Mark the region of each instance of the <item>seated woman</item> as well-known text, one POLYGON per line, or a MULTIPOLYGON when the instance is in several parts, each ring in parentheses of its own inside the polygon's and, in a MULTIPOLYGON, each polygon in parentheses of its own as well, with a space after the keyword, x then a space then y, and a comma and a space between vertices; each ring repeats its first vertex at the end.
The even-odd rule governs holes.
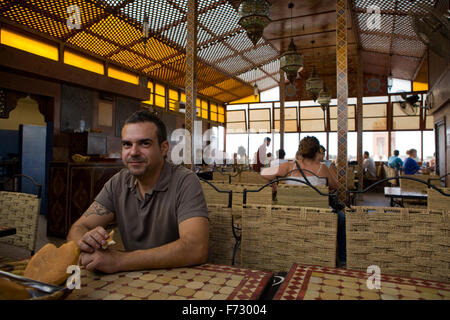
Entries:
MULTIPOLYGON (((301 181, 305 180, 298 168, 298 167, 304 170, 304 174, 311 185, 316 186, 325 186, 327 177, 330 190, 336 190, 341 186, 334 175, 330 171, 326 165, 320 162, 321 157, 320 152, 320 144, 317 138, 312 136, 307 136, 300 141, 299 149, 297 153, 295 161, 283 163, 275 167, 263 168, 260 175, 269 180, 275 179, 278 177, 285 177, 294 178, 301 181)), ((341 211, 337 211, 338 217, 338 255, 341 266, 345 266, 346 262, 345 222, 345 214, 341 211)), ((290 180, 286 180, 286 184, 294 184, 303 185, 303 183, 290 180)))
POLYGON ((403 168, 404 174, 409 175, 415 174, 416 173, 420 173, 420 167, 417 163, 415 159, 416 157, 417 159, 417 150, 415 149, 411 149, 406 152, 408 156, 408 158, 404 161, 403 168))
MULTIPOLYGON (((320 154, 320 144, 317 138, 311 136, 307 136, 301 140, 296 157, 296 161, 283 163, 278 166, 264 168, 261 172, 261 176, 269 180, 275 179, 278 177, 285 177, 294 178, 304 182, 302 174, 298 171, 297 164, 301 169, 305 170, 304 173, 310 184, 317 186, 326 185, 326 177, 328 180, 330 190, 335 190, 339 188, 339 183, 335 177, 324 163, 320 162, 321 155, 320 154)), ((286 180, 286 184, 295 184, 302 185, 302 183, 290 180, 286 180)))

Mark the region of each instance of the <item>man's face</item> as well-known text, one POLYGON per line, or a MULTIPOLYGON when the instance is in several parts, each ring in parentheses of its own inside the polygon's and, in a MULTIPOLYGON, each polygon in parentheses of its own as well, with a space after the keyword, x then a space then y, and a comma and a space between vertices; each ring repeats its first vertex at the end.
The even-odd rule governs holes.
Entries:
POLYGON ((267 147, 268 146, 270 145, 270 140, 266 140, 267 147))
POLYGON ((319 152, 319 160, 321 163, 324 159, 325 155, 325 151, 322 149, 320 149, 319 152))
POLYGON ((124 164, 129 170, 131 174, 139 178, 144 178, 156 170, 161 164, 167 154, 169 145, 168 146, 168 141, 161 142, 161 147, 158 142, 157 133, 157 126, 151 122, 142 122, 138 123, 126 124, 122 130, 122 160, 124 164))
POLYGON ((368 155, 364 153, 364 159, 367 159, 368 157, 368 155))

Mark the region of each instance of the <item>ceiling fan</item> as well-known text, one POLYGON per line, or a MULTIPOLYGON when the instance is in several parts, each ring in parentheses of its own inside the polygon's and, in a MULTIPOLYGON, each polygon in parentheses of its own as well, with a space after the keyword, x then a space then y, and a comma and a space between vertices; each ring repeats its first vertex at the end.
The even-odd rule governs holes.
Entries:
POLYGON ((431 50, 438 55, 446 59, 450 56, 450 10, 447 11, 447 14, 442 14, 431 6, 421 3, 417 3, 410 10, 409 15, 413 28, 419 39, 431 50))

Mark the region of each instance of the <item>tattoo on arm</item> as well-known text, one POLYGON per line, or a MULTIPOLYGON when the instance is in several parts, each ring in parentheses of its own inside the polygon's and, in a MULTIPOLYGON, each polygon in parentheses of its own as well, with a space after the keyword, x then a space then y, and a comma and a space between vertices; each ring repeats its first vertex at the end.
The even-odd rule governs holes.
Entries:
POLYGON ((88 208, 84 214, 85 217, 88 217, 89 215, 96 214, 100 216, 102 216, 111 213, 110 211, 103 206, 97 202, 94 201, 90 207, 88 208))

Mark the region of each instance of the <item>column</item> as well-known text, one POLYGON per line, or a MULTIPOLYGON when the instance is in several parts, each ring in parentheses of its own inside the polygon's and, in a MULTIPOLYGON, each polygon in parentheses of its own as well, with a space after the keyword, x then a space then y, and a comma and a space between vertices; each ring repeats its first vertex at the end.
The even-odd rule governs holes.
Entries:
POLYGON ((347 129, 348 121, 347 123, 348 86, 347 51, 347 29, 345 0, 336 0, 336 33, 337 85, 337 142, 338 146, 337 163, 337 174, 338 180, 342 186, 338 191, 339 201, 345 201, 346 195, 345 191, 347 186, 347 129))
POLYGON ((280 149, 284 149, 284 143, 285 123, 285 75, 284 71, 280 70, 280 149))
POLYGON ((191 169, 194 170, 194 154, 193 150, 194 142, 194 124, 196 112, 196 95, 197 91, 196 84, 197 51, 197 0, 188 0, 187 7, 188 5, 187 16, 187 33, 186 56, 186 74, 185 78, 186 99, 185 128, 189 133, 191 138, 186 140, 185 152, 184 156, 185 162, 191 163, 191 169))
MULTIPOLYGON (((363 190, 363 149, 362 151, 363 141, 362 136, 363 130, 363 97, 363 69, 362 62, 361 51, 358 51, 357 64, 357 98, 356 115, 357 139, 357 160, 358 164, 357 168, 358 174, 358 190, 363 190)), ((362 194, 358 199, 362 200, 362 194)))

